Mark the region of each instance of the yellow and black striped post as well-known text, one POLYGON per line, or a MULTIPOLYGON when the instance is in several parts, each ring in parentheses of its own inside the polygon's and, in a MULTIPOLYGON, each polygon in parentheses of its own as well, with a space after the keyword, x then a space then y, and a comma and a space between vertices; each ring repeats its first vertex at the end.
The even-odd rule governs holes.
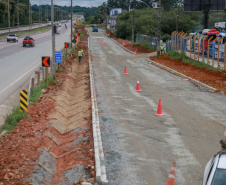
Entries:
POLYGON ((27 101, 28 95, 27 94, 27 90, 20 90, 20 110, 24 112, 25 110, 27 113, 28 105, 27 101))

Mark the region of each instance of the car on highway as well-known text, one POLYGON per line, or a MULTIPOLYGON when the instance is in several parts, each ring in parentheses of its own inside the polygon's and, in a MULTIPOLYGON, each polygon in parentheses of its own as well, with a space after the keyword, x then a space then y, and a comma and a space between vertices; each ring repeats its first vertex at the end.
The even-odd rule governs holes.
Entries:
POLYGON ((34 47, 35 45, 35 40, 31 37, 28 36, 24 38, 23 43, 23 47, 28 46, 34 47))
POLYGON ((217 153, 217 154, 213 156, 207 164, 205 168, 203 181, 203 185, 225 185, 226 183, 226 150, 223 150, 217 153))
POLYGON ((17 42, 18 42, 18 36, 15 34, 9 34, 7 37, 7 42, 12 42, 10 41, 17 42))

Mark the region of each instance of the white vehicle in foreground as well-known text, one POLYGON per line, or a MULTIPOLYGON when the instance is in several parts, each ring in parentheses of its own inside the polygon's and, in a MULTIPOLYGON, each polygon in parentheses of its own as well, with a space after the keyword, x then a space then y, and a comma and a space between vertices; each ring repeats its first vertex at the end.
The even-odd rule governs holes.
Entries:
POLYGON ((203 181, 203 185, 225 185, 226 183, 226 152, 225 148, 226 146, 225 141, 224 143, 222 139, 220 142, 222 146, 222 150, 212 157, 208 163, 207 164, 205 168, 203 181))
POLYGON ((9 34, 7 37, 7 42, 12 42, 10 41, 17 42, 18 42, 18 36, 15 34, 9 34))

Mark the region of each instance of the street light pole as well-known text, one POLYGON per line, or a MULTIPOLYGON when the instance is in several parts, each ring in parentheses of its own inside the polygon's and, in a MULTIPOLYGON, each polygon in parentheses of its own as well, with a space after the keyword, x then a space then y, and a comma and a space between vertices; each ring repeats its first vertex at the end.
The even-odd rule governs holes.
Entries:
POLYGON ((157 51, 157 55, 160 55, 160 47, 161 33, 161 0, 159 0, 159 4, 158 19, 158 36, 157 34, 158 42, 157 51))
POLYGON ((134 43, 134 39, 135 39, 134 35, 135 29, 135 0, 133 0, 133 13, 132 26, 132 46, 134 43))
POLYGON ((73 30, 72 29, 73 29, 72 16, 72 0, 71 0, 71 45, 72 43, 72 38, 73 30))
POLYGON ((9 32, 10 34, 10 13, 9 0, 8 1, 8 22, 9 32))
POLYGON ((17 22, 18 26, 18 32, 19 30, 19 0, 17 0, 17 20, 18 24, 17 22))
POLYGON ((54 7, 53 0, 51 0, 51 19, 52 35, 52 61, 51 59, 52 65, 51 63, 53 77, 54 81, 56 78, 56 72, 55 57, 55 39, 54 24, 54 7))

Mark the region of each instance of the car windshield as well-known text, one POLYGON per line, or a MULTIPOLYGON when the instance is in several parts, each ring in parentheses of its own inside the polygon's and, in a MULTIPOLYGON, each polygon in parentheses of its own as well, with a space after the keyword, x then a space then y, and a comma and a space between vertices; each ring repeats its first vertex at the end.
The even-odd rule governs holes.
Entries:
POLYGON ((226 179, 226 169, 223 169, 217 168, 215 174, 211 185, 225 185, 226 179))

